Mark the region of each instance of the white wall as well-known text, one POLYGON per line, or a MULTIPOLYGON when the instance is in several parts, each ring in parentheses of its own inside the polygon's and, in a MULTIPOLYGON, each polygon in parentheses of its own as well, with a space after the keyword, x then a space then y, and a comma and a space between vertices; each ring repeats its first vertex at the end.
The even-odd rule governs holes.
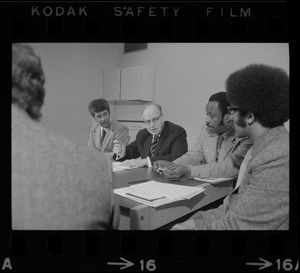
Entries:
MULTIPOLYGON (((123 45, 119 44, 118 59, 118 67, 126 67, 142 65, 154 66, 155 101, 162 105, 166 120, 169 120, 184 127, 187 131, 189 148, 194 143, 205 120, 205 106, 210 96, 214 93, 221 91, 225 91, 225 80, 230 73, 251 63, 262 63, 281 67, 289 73, 289 51, 288 44, 268 43, 251 43, 246 44, 238 43, 148 43, 148 50, 131 53, 123 54, 123 45)), ((135 113, 140 120, 141 106, 130 105, 130 118, 135 113)), ((116 113, 122 116, 126 115, 126 110, 116 105, 116 113)))
MULTIPOLYGON (((155 102, 162 105, 166 119, 183 126, 187 131, 189 147, 194 143, 205 120, 205 106, 209 97, 214 93, 225 90, 225 80, 230 73, 250 63, 263 63, 281 67, 289 73, 289 51, 288 44, 268 43, 250 43, 246 44, 240 43, 149 43, 147 50, 123 54, 123 43, 31 43, 34 49, 41 59, 46 77, 46 93, 45 104, 42 110, 43 114, 42 124, 78 142, 83 145, 87 145, 88 131, 91 124, 91 118, 88 112, 88 104, 91 100, 102 96, 103 78, 102 70, 142 65, 152 66, 154 70, 154 76, 155 102)), ((147 103, 133 102, 121 102, 116 104, 111 103, 111 114, 118 119, 141 120, 141 112, 147 103)))
MULTIPOLYGON (((45 86, 46 90, 45 103, 42 109, 43 117, 41 124, 54 130, 77 142, 82 145, 87 145, 89 129, 91 124, 91 117, 88 111, 88 103, 93 99, 102 97, 103 91, 102 92, 103 82, 102 71, 106 69, 111 69, 117 67, 117 44, 93 43, 31 43, 37 55, 41 57, 42 64, 46 78, 45 86)), ((116 109, 112 108, 112 115, 116 109)))

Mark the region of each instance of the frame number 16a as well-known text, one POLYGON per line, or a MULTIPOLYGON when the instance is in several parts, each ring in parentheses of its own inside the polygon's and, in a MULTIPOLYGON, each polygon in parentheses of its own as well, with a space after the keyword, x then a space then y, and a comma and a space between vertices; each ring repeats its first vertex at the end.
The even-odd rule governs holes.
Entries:
POLYGON ((296 260, 298 261, 294 263, 292 260, 293 259, 284 259, 282 262, 281 259, 277 259, 276 261, 277 265, 277 270, 281 270, 288 271, 295 270, 296 272, 299 268, 299 260, 296 260))

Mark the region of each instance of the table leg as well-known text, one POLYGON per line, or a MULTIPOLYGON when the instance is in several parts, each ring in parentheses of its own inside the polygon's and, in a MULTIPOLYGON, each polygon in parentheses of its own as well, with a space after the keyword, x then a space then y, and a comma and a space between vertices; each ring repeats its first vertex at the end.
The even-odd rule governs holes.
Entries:
POLYGON ((147 211, 147 207, 144 206, 146 205, 140 205, 130 209, 130 230, 147 230, 148 228, 147 223, 148 225, 148 218, 147 211))

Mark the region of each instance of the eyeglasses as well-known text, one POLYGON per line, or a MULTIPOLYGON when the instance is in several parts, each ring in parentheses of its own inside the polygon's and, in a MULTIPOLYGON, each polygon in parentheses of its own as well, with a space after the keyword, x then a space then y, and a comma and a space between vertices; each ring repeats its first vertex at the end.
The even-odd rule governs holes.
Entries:
POLYGON ((161 115, 158 117, 156 117, 152 119, 144 121, 144 122, 148 127, 151 123, 152 122, 153 124, 157 124, 161 116, 161 115))
POLYGON ((232 106, 229 106, 228 105, 227 110, 230 115, 233 115, 234 111, 237 111, 242 110, 240 108, 232 106))

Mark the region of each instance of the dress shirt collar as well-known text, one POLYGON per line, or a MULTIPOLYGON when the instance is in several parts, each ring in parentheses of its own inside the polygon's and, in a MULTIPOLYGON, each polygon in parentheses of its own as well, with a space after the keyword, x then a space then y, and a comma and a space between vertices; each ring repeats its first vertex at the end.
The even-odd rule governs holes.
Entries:
POLYGON ((107 134, 108 130, 108 129, 101 126, 100 125, 101 133, 104 129, 105 130, 107 134))
POLYGON ((159 138, 158 139, 160 138, 161 134, 156 134, 158 135, 152 135, 152 141, 154 141, 154 138, 155 136, 159 138))
POLYGON ((219 135, 219 136, 223 136, 224 140, 225 140, 232 136, 232 135, 234 128, 235 127, 232 127, 230 128, 225 132, 224 133, 219 135))

